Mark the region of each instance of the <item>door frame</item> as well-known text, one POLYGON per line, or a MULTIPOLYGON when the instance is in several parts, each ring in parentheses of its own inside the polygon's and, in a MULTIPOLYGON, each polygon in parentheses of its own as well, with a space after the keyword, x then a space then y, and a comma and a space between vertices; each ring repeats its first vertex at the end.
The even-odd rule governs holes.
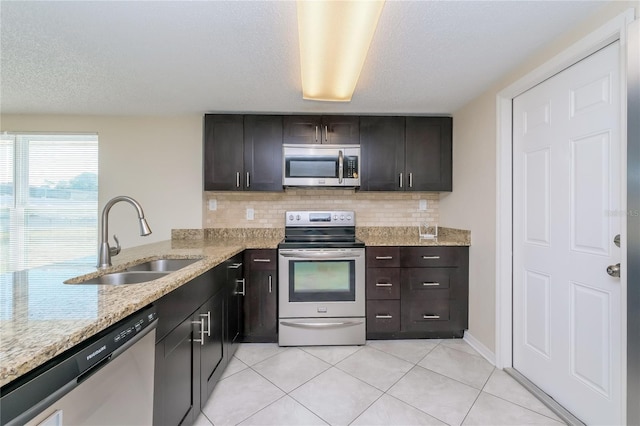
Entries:
MULTIPOLYGON (((627 178, 627 147, 627 85, 626 81, 627 67, 627 27, 635 18, 634 9, 628 9, 565 50, 498 93, 496 99, 497 124, 496 133, 497 138, 496 215, 496 350, 496 367, 501 368, 513 368, 513 362, 513 308, 512 304, 513 266, 512 262, 513 242, 513 208, 512 125, 512 100, 517 96, 611 43, 620 40, 620 54, 621 126, 620 133, 622 138, 620 170, 622 174, 621 185, 621 205, 626 205, 627 178)), ((622 353, 626 355, 626 268, 622 268, 621 279, 623 307, 622 353)), ((623 237, 621 261, 626 260, 626 242, 623 237)), ((626 221, 622 220, 622 235, 626 235, 626 221)), ((622 384, 626 389, 626 375, 623 373, 622 384)), ((626 363, 622 369, 626 374, 626 363)))

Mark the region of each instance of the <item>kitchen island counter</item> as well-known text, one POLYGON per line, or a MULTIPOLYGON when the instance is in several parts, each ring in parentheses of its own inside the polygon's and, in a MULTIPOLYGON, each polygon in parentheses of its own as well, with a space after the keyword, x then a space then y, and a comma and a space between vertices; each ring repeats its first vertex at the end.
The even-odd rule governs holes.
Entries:
POLYGON ((266 234, 257 238, 231 237, 212 239, 186 239, 166 241, 125 249, 118 256, 113 258, 113 266, 107 270, 98 272, 95 267, 86 264, 61 263, 0 275, 0 386, 4 385, 29 372, 74 346, 160 298, 247 248, 276 248, 282 236, 266 234), (112 285, 64 284, 65 280, 79 276, 93 277, 108 272, 119 271, 136 264, 164 257, 175 258, 201 258, 203 259, 159 279, 140 284, 112 285))

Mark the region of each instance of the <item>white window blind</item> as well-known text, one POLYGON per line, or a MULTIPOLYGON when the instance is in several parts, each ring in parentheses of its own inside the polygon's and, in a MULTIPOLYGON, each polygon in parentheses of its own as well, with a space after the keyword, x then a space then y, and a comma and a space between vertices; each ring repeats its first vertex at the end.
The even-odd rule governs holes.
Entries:
POLYGON ((5 133, 1 135, 0 146, 0 272, 13 272, 58 262, 95 263, 98 232, 98 135, 24 134, 13 134, 5 133))

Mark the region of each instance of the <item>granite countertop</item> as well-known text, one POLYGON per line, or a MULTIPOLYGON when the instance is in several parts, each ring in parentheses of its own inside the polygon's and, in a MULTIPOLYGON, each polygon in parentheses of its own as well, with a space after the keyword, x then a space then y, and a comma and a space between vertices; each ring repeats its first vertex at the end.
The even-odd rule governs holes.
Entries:
MULTIPOLYGON (((112 259, 113 267, 106 271, 97 272, 94 266, 86 264, 62 263, 0 275, 0 386, 8 383, 137 311, 245 249, 276 248, 284 235, 284 230, 272 228, 256 229, 237 229, 173 230, 171 240, 126 249, 112 259), (119 271, 136 264, 164 257, 175 258, 202 258, 201 260, 159 279, 142 284, 122 285, 100 285, 64 284, 66 280, 76 277, 91 278, 107 272, 119 271)), ((440 227, 438 240, 419 240, 417 228, 364 228, 357 228, 356 235, 368 245, 424 245, 461 246, 470 245, 470 232, 440 227)))
POLYGON ((100 285, 64 284, 65 280, 86 274, 86 279, 101 274, 93 266, 68 263, 51 265, 13 273, 0 274, 0 387, 8 383, 110 326, 132 314, 168 293, 247 248, 276 248, 281 238, 265 236, 256 239, 244 238, 224 238, 213 240, 172 240, 125 249, 112 259, 113 265, 109 272, 121 270, 138 263, 163 257, 178 258, 202 258, 202 260, 159 279, 142 284, 122 285, 100 285))

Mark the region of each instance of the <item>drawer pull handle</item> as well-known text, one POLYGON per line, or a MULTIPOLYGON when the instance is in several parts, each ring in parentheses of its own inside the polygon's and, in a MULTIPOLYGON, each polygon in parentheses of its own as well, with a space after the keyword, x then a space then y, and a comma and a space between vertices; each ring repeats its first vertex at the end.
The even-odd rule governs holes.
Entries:
POLYGON ((441 284, 438 282, 422 282, 423 286, 438 286, 441 284))
POLYGON ((393 259, 393 256, 376 256, 376 260, 389 260, 393 259))
POLYGON ((253 262, 260 263, 270 263, 271 261, 271 259, 255 258, 257 259, 253 259, 253 262))
POLYGON ((376 287, 391 287, 394 285, 391 283, 375 283, 376 287))
POLYGON ((386 314, 377 314, 376 317, 376 319, 392 319, 393 317, 392 315, 386 314))
POLYGON ((440 256, 422 256, 422 259, 427 260, 433 260, 440 259, 440 256))
POLYGON ((438 315, 423 315, 423 319, 438 319, 441 317, 438 315))

